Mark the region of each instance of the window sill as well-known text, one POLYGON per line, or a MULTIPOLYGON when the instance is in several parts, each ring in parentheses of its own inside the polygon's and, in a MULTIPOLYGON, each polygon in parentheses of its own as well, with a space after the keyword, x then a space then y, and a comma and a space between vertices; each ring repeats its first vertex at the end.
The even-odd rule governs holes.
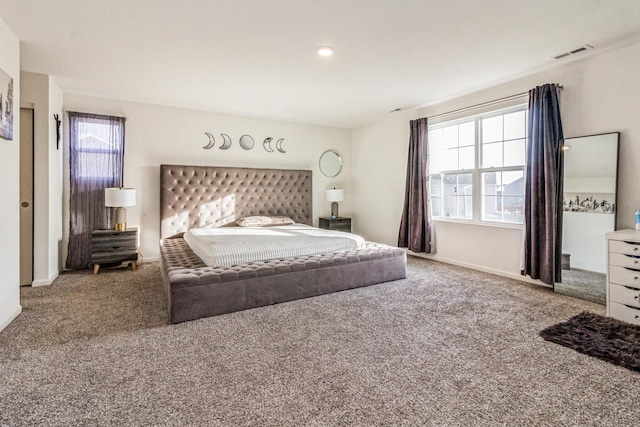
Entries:
POLYGON ((495 222, 489 221, 470 220, 455 218, 437 217, 430 219, 434 222, 439 222, 456 223, 468 225, 479 226, 483 226, 501 228, 520 229, 524 228, 524 224, 495 222))

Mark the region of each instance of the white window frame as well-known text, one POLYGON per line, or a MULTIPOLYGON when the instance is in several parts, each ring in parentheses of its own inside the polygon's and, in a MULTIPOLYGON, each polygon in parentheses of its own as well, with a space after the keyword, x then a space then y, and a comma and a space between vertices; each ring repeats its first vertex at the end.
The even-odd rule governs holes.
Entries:
MULTIPOLYGON (((429 126, 429 131, 471 121, 475 121, 475 167, 471 169, 448 170, 440 172, 442 175, 449 174, 454 174, 471 173, 472 177, 472 215, 471 219, 456 217, 431 216, 432 221, 451 222, 508 228, 523 228, 523 223, 509 222, 486 219, 482 219, 483 187, 482 179, 483 173, 492 172, 523 171, 523 176, 525 165, 481 168, 482 152, 482 143, 481 139, 482 131, 482 119, 513 113, 520 111, 525 111, 525 163, 526 159, 527 122, 528 118, 527 109, 527 104, 517 104, 517 105, 470 115, 458 118, 448 121, 443 121, 429 126)), ((432 215, 433 211, 432 206, 431 192, 429 188, 429 200, 430 214, 432 215)), ((429 170, 429 180, 434 173, 429 170)))

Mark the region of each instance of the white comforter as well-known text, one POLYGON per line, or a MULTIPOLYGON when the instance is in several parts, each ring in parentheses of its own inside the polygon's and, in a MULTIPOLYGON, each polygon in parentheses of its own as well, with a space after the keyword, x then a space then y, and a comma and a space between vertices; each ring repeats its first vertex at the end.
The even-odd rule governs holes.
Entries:
POLYGON ((192 229, 184 233, 184 239, 193 251, 210 267, 226 267, 248 262, 280 258, 284 258, 358 249, 364 245, 364 239, 354 234, 337 231, 321 229, 301 224, 266 227, 227 227, 204 229, 192 229))

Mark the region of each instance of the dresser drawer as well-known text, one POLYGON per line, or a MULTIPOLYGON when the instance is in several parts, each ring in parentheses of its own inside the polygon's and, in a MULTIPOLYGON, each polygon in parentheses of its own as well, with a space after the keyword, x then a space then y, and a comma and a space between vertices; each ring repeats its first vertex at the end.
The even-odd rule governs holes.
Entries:
POLYGON ((640 309, 631 307, 621 304, 614 302, 609 302, 609 316, 633 324, 640 325, 640 309))
POLYGON ((636 255, 630 255, 618 253, 609 253, 609 264, 613 266, 619 266, 633 268, 640 270, 640 256, 636 255))
POLYGON ((624 254, 635 255, 640 256, 640 243, 629 242, 622 240, 609 240, 609 252, 612 253, 624 254))
POLYGON ((640 271, 623 267, 617 266, 609 266, 609 276, 608 281, 611 283, 639 288, 640 288, 640 271))
POLYGON ((610 284, 609 295, 610 301, 623 304, 629 306, 640 308, 640 289, 632 288, 614 284, 610 284))

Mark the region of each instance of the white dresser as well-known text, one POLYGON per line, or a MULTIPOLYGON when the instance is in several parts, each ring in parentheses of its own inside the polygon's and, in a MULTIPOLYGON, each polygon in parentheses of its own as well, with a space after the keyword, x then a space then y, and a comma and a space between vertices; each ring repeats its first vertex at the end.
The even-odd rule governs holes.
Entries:
POLYGON ((640 325, 640 231, 631 229, 611 232, 606 234, 607 244, 607 282, 606 286, 607 304, 607 315, 627 322, 640 325))

